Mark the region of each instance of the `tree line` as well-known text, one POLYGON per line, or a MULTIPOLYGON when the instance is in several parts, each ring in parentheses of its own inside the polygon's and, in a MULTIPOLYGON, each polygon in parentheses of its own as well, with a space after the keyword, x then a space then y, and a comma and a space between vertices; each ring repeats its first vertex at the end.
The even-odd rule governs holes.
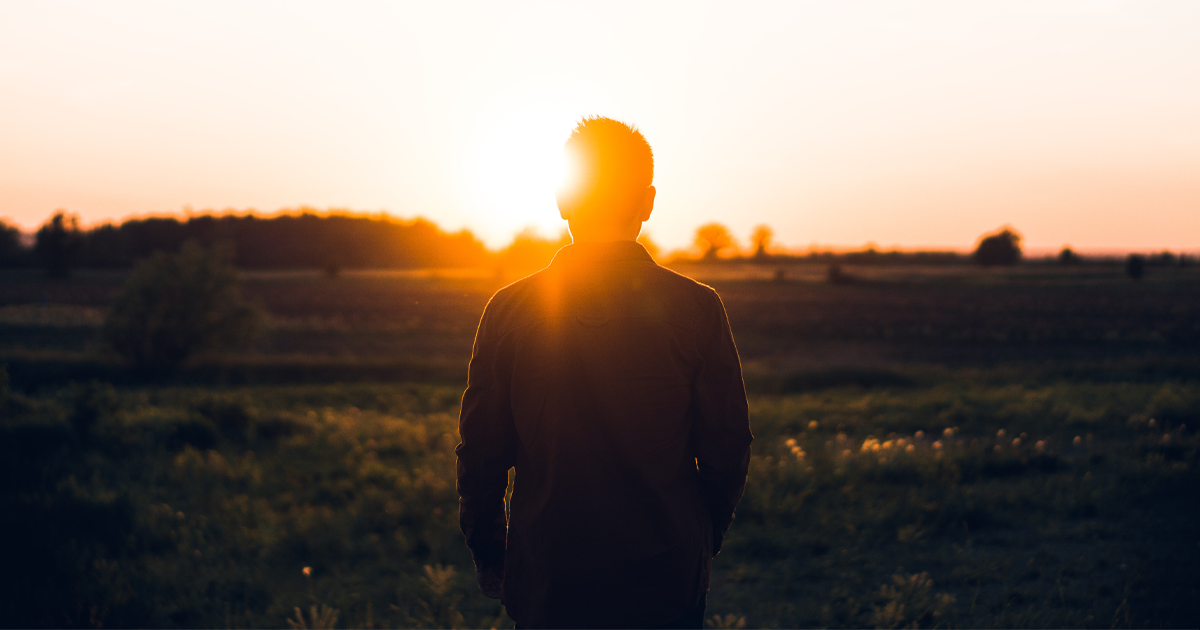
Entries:
POLYGON ((238 267, 250 269, 324 268, 333 271, 343 268, 475 267, 487 264, 492 254, 469 230, 448 233, 426 219, 403 221, 384 216, 365 217, 346 214, 319 215, 313 211, 303 210, 298 213, 265 218, 252 215, 196 216, 185 218, 142 218, 82 230, 77 218, 59 211, 37 231, 32 247, 23 247, 18 230, 6 225, 0 227, 0 264, 7 266, 43 266, 53 275, 61 276, 74 267, 125 268, 158 252, 177 252, 188 241, 208 247, 220 245, 232 249, 232 262, 238 267))
MULTIPOLYGON (((505 275, 522 275, 546 266, 559 248, 571 241, 566 232, 550 239, 528 229, 518 233, 507 247, 493 253, 467 229, 448 233, 427 219, 399 220, 385 215, 369 216, 329 213, 303 208, 295 213, 270 217, 209 214, 179 218, 141 218, 82 230, 77 218, 59 210, 39 228, 30 247, 23 244, 20 230, 0 221, 0 267, 44 267, 52 276, 65 277, 73 267, 126 268, 159 252, 178 252, 186 242, 229 248, 233 265, 246 269, 322 269, 334 276, 342 269, 469 268, 490 267, 505 275)), ((1010 226, 982 236, 970 254, 949 251, 879 251, 873 246, 852 252, 812 251, 800 254, 778 247, 770 226, 760 225, 753 230, 749 250, 740 250, 730 229, 719 223, 708 223, 696 228, 693 251, 672 252, 665 257, 671 260, 697 259, 712 263, 733 260, 769 263, 798 262, 875 266, 976 264, 984 267, 1016 265, 1023 259, 1020 234, 1010 226)), ((1183 266, 1195 262, 1185 255, 1163 252, 1146 256, 1132 253, 1127 260, 1130 277, 1140 277, 1142 267, 1183 266)), ((1086 260, 1067 246, 1055 258, 1060 265, 1076 265, 1086 260)), ((663 252, 645 235, 639 239, 657 259, 663 252)))

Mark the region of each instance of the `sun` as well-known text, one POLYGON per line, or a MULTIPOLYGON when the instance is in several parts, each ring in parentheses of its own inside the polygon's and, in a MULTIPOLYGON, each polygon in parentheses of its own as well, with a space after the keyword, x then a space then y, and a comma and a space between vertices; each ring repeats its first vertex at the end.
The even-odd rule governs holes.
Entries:
POLYGON ((472 209, 489 231, 506 238, 520 229, 532 226, 548 236, 556 235, 565 225, 558 213, 554 192, 562 183, 566 169, 563 154, 563 145, 575 123, 575 118, 566 112, 547 108, 524 108, 503 117, 480 137, 469 170, 472 209))

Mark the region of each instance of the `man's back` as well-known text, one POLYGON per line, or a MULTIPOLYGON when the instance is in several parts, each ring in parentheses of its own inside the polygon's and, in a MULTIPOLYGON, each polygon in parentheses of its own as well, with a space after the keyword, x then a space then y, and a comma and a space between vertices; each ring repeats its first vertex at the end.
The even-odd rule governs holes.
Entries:
POLYGON ((653 626, 671 621, 692 609, 707 589, 709 565, 743 489, 751 439, 739 363, 722 305, 712 289, 657 266, 638 243, 622 242, 571 245, 561 250, 549 268, 497 292, 481 320, 460 419, 459 474, 461 521, 478 568, 505 567, 504 601, 511 616, 524 626, 653 626), (503 498, 509 466, 517 468, 505 539, 503 498))

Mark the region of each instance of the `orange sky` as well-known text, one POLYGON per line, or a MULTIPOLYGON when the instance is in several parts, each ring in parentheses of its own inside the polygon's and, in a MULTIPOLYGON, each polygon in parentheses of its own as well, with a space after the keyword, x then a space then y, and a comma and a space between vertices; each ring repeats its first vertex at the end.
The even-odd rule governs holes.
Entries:
POLYGON ((58 207, 78 213, 87 222, 206 208, 342 207, 429 218, 450 229, 469 227, 494 246, 529 224, 550 235, 561 228, 551 197, 558 150, 574 119, 594 112, 638 123, 657 152, 658 208, 646 230, 665 247, 686 246, 697 224, 724 221, 744 240, 758 222, 771 225, 786 245, 971 247, 980 234, 1011 223, 1033 248, 1200 250, 1200 2, 1038 2, 856 3, 478 3, 0 3, 0 216, 31 229, 58 207))

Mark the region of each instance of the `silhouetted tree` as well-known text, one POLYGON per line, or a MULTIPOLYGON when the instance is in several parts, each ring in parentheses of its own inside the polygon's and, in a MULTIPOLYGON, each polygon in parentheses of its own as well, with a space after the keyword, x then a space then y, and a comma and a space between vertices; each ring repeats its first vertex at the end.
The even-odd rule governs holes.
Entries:
POLYGON ((260 313, 241 299, 236 271, 229 262, 232 257, 228 248, 205 249, 190 240, 175 254, 157 253, 137 265, 124 286, 114 298, 103 329, 107 340, 120 355, 142 369, 172 369, 197 353, 248 342, 258 332, 260 313))
POLYGON ((1081 257, 1077 254, 1068 246, 1061 250, 1058 256, 1058 260, 1061 265, 1066 266, 1074 265, 1081 262, 1081 257))
POLYGON ((1014 265, 1020 260, 1021 254, 1020 242, 1022 237, 1010 228, 1006 227, 1000 231, 983 237, 972 255, 976 263, 984 266, 1007 265, 1014 265))
POLYGON ((730 232, 724 225, 717 223, 709 223, 697 228, 695 242, 703 251, 703 258, 710 261, 716 260, 720 251, 732 245, 734 241, 730 232))
POLYGON ((21 242, 21 235, 19 229, 0 220, 0 266, 11 266, 17 264, 24 255, 25 250, 21 242))
POLYGON ((1152 254, 1146 262, 1147 266, 1168 267, 1176 266, 1178 262, 1177 256, 1169 251, 1165 250, 1157 254, 1152 254))
POLYGON ((759 225, 754 230, 751 238, 755 248, 754 255, 755 259, 765 259, 767 255, 767 248, 770 244, 774 234, 772 229, 766 225, 759 225))
POLYGON ((1140 279, 1144 274, 1145 260, 1144 256, 1137 254, 1131 254, 1126 258, 1125 269, 1126 273, 1131 279, 1136 280, 1140 279))
POLYGON ((62 211, 58 211, 36 232, 35 253, 52 278, 64 278, 68 276, 82 247, 83 241, 77 217, 73 215, 69 216, 62 211))

